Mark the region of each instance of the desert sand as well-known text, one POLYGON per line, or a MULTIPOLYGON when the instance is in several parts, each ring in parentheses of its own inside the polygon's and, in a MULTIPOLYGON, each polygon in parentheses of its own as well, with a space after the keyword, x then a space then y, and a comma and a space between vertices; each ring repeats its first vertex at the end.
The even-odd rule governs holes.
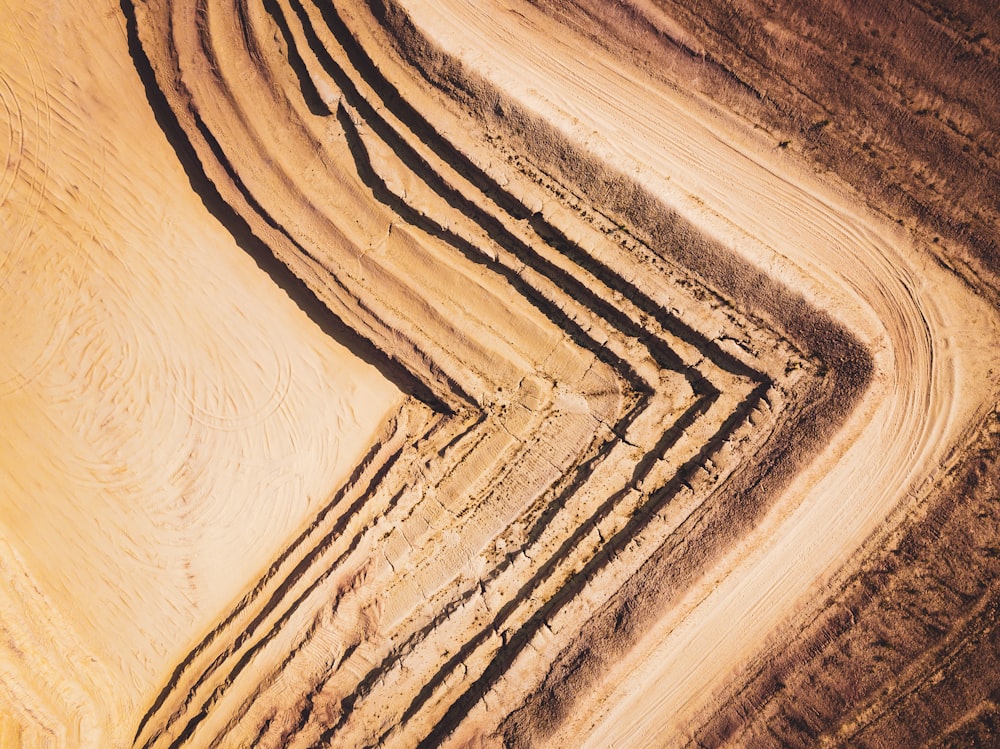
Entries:
POLYGON ((983 101, 913 50, 938 44, 987 89, 1000 80, 992 23, 971 5, 944 10, 901 3, 881 16, 845 3, 768 15, 749 0, 737 21, 710 0, 700 10, 664 1, 627 3, 417 0, 125 0, 88 9, 20 0, 0 8, 0 138, 8 147, 1 183, 0 441, 0 745, 123 747, 574 746, 578 747, 989 744, 998 704, 995 629, 1000 350, 994 211, 996 92, 983 101), (953 166, 975 157, 982 172, 953 166))
POLYGON ((3 8, 3 70, 7 144, 3 217, 2 439, 0 479, 2 529, 2 718, 4 746, 126 746, 137 717, 196 634, 211 629, 221 611, 244 592, 248 578, 265 570, 287 540, 342 484, 404 398, 397 388, 315 323, 262 271, 210 214, 192 188, 148 106, 131 62, 118 8, 62 10, 43 3, 3 8))

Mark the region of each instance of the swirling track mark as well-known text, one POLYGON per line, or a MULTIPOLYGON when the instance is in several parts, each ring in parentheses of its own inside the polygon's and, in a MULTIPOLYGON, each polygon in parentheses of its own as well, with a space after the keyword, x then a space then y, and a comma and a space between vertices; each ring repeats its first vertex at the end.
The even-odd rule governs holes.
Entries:
POLYGON ((211 429, 227 431, 241 431, 259 424, 277 411, 286 398, 291 387, 292 367, 288 357, 271 347, 270 352, 272 356, 271 377, 272 383, 269 387, 267 396, 259 400, 248 409, 240 408, 235 397, 237 393, 233 388, 241 384, 224 382, 215 397, 206 390, 207 380, 200 374, 196 376, 196 369, 188 367, 180 378, 180 392, 177 401, 181 408, 197 423, 211 429))
POLYGON ((18 228, 7 255, 0 259, 0 266, 5 266, 0 283, 2 288, 15 271, 26 267, 45 269, 41 274, 29 272, 24 275, 32 280, 32 288, 8 288, 8 293, 18 298, 21 307, 35 311, 30 325, 21 317, 14 333, 18 340, 12 354, 23 363, 12 366, 12 356, 8 354, 5 369, 14 371, 0 383, 0 396, 16 392, 37 379, 65 347, 68 336, 81 321, 74 311, 83 297, 81 292, 91 274, 94 250, 99 248, 101 211, 106 202, 107 146, 102 142, 98 148, 87 139, 87 129, 69 104, 51 95, 37 55, 33 49, 29 58, 15 40, 14 45, 31 84, 27 96, 31 101, 29 123, 25 123, 18 95, 6 80, 0 79, 16 109, 18 126, 18 156, 11 174, 4 174, 4 200, 16 184, 26 157, 30 157, 37 174, 24 176, 21 181, 31 189, 24 209, 16 213, 31 223, 18 228), (67 245, 76 247, 82 238, 84 243, 79 252, 65 253, 67 243, 31 242, 36 233, 37 220, 47 205, 55 203, 53 193, 59 187, 72 190, 64 199, 70 213, 58 216, 59 222, 47 221, 47 231, 68 231, 68 227, 74 226, 74 234, 67 245), (53 138, 53 112, 54 108, 64 153, 73 156, 73 168, 60 174, 62 185, 50 184, 49 151, 53 138), (24 151, 32 140, 36 143, 33 155, 24 151))
POLYGON ((60 352, 64 351, 66 342, 78 321, 74 313, 79 304, 90 263, 89 253, 73 256, 52 247, 39 248, 39 257, 33 259, 31 267, 44 267, 43 273, 25 273, 26 283, 11 288, 9 283, 0 287, 18 300, 20 314, 8 317, 0 325, 0 335, 4 340, 5 353, 0 368, 0 397, 9 396, 37 380, 50 366, 60 352))
MULTIPOLYGON (((0 104, 4 112, 3 123, 6 127, 7 132, 3 171, 0 175, 0 204, 6 204, 9 195, 18 177, 23 150, 23 115, 17 98, 9 82, 4 77, 0 76, 0 104)), ((2 266, 2 258, 0 258, 0 266, 2 266)))
POLYGON ((152 366, 141 361, 142 342, 156 339, 141 328, 141 317, 115 296, 108 294, 97 298, 92 306, 79 310, 75 318, 74 335, 66 341, 64 351, 75 375, 49 385, 45 394, 54 405, 88 402, 90 407, 80 412, 73 428, 85 440, 90 449, 65 461, 62 470, 75 486, 109 492, 129 492, 132 502, 139 503, 146 497, 135 490, 137 472, 150 469, 145 459, 122 460, 119 456, 126 453, 147 454, 138 445, 143 433, 132 428, 125 433, 121 431, 122 415, 142 421, 145 430, 153 431, 163 438, 171 432, 169 400, 149 397, 158 389, 156 378, 162 378, 163 367, 160 359, 152 366))
MULTIPOLYGON (((14 34, 9 38, 15 51, 4 58, 17 62, 0 81, 0 96, 9 122, 7 167, 0 179, 0 194, 5 205, 9 205, 11 194, 20 183, 27 192, 5 217, 13 220, 7 231, 5 252, 0 255, 0 289, 16 300, 20 315, 5 318, 7 349, 0 368, 0 397, 11 395, 33 382, 47 369, 64 345, 70 330, 72 309, 79 299, 90 262, 89 253, 66 253, 38 239, 39 220, 50 192, 49 153, 53 140, 52 99, 37 51, 25 47, 17 40, 24 36, 17 20, 12 18, 14 34), (43 273, 27 272, 20 274, 28 283, 11 286, 17 271, 26 271, 28 266, 44 269, 43 273), (28 81, 21 92, 17 91, 19 81, 28 81), (22 108, 22 97, 28 104, 22 108)), ((86 189, 88 216, 95 212, 103 194, 99 185, 97 191, 86 189)), ((88 148, 80 151, 90 154, 90 168, 79 170, 85 179, 103 172, 88 148)), ((83 131, 67 124, 66 130, 75 133, 83 131)), ((60 230, 47 222, 48 231, 60 230)), ((83 229, 92 230, 88 223, 83 229)))
POLYGON ((6 249, 0 257, 0 288, 4 287, 22 257, 25 241, 34 231, 48 179, 46 158, 51 140, 51 121, 46 107, 45 128, 42 127, 42 108, 39 103, 37 78, 42 78, 39 72, 40 65, 36 54, 27 55, 17 40, 23 34, 16 18, 11 20, 14 33, 9 37, 15 52, 3 56, 9 62, 3 82, 17 111, 18 133, 18 146, 16 166, 9 178, 9 184, 5 185, 2 205, 9 207, 9 194, 20 179, 28 191, 23 201, 24 209, 5 212, 3 218, 12 223, 4 228, 6 249), (24 97, 30 104, 26 117, 20 102, 21 97, 15 89, 21 77, 29 82, 24 97), (31 174, 22 168, 29 155, 28 146, 34 142, 35 151, 33 160, 39 175, 31 174))
MULTIPOLYGON (((0 329, 7 328, 8 350, 0 367, 0 397, 11 395, 37 380, 65 347, 66 342, 78 320, 74 312, 78 306, 93 262, 91 252, 68 253, 59 249, 61 245, 32 240, 33 226, 14 239, 14 248, 0 263, 6 265, 6 274, 0 281, 0 288, 18 301, 19 315, 6 320, 7 325, 0 325, 0 329), (13 273, 19 269, 30 271, 23 274, 24 283, 12 286, 13 273)), ((81 189, 85 197, 80 236, 97 237, 94 220, 104 200, 104 177, 106 168, 94 157, 92 148, 81 148, 80 152, 88 154, 88 164, 82 165, 78 172, 82 180, 88 180, 81 189)), ((32 196, 38 198, 30 210, 32 223, 36 220, 46 196, 48 168, 43 166, 46 181, 32 196)), ((69 128, 78 133, 80 128, 69 128)))
POLYGON ((22 335, 15 334, 17 343, 11 347, 11 352, 36 351, 36 355, 21 364, 14 363, 8 355, 0 371, 6 370, 8 375, 0 381, 0 398, 14 394, 36 380, 49 365, 66 339, 68 327, 66 319, 62 315, 58 315, 55 325, 45 329, 44 340, 24 340, 33 332, 26 326, 19 331, 22 335))

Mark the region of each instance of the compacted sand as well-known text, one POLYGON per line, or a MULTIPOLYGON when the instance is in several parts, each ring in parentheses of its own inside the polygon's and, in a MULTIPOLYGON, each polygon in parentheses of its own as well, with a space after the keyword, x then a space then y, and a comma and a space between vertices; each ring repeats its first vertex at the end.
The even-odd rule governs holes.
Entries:
POLYGON ((0 745, 118 747, 896 745, 988 741, 997 712, 994 603, 1000 327, 987 207, 996 171, 989 132, 998 104, 941 99, 948 74, 917 64, 909 43, 961 46, 966 74, 998 80, 993 30, 969 9, 910 9, 878 18, 845 4, 764 22, 748 0, 742 24, 707 0, 701 13, 669 3, 375 0, 129 0, 87 9, 20 1, 0 10, 0 135, 8 154, 1 178, 0 471, 0 745), (801 57, 834 29, 867 55, 867 69, 843 49, 816 57, 814 78, 771 56, 778 45, 801 57), (906 91, 896 129, 855 114, 891 91, 906 91), (941 161, 980 148, 985 169, 961 191, 941 161), (933 103, 939 151, 919 151, 905 123, 929 116, 933 103), (878 77, 855 95, 828 95, 830 70, 878 77), (905 154, 917 152, 948 187, 919 180, 905 154), (892 31, 883 55, 854 29, 892 31), (833 116, 824 123, 799 123, 813 104, 833 116), (852 154, 860 132, 869 167, 852 154))

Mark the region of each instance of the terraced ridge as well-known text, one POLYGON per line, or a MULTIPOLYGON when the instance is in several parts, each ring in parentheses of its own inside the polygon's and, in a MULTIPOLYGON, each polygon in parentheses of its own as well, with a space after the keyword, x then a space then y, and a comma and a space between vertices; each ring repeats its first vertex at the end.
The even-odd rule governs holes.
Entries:
POLYGON ((423 40, 395 6, 349 9, 297 0, 155 0, 128 6, 133 55, 153 106, 199 189, 219 195, 229 210, 410 385, 412 397, 344 487, 172 673, 136 729, 135 746, 403 746, 498 730, 525 736, 572 707, 571 697, 553 695, 553 678, 583 688, 728 547, 750 532, 774 496, 843 417, 867 383, 871 361, 850 334, 760 273, 749 270, 619 175, 614 179, 423 40), (609 207, 635 202, 628 227, 602 206, 597 190, 610 190, 609 207))

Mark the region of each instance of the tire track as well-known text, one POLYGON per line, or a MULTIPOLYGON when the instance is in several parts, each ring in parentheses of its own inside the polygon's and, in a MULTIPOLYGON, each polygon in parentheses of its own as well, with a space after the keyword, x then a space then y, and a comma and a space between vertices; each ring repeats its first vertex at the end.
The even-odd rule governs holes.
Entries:
POLYGON ((23 137, 24 129, 23 114, 18 99, 5 76, 0 78, 0 105, 4 111, 3 121, 7 133, 3 172, 0 176, 0 204, 6 203, 11 190, 17 182, 23 156, 24 141, 23 137))
MULTIPOLYGON (((365 136, 350 115, 352 108, 367 128, 374 122, 378 127, 375 130, 384 145, 415 175, 462 217, 462 220, 484 228, 487 235, 501 250, 513 257, 515 262, 525 267, 514 272, 515 264, 505 277, 523 296, 528 296, 536 310, 540 310, 561 327, 569 329, 572 338, 590 348, 592 353, 621 372, 624 368, 638 376, 638 370, 629 362, 635 354, 620 342, 614 344, 622 354, 610 354, 606 342, 592 338, 589 329, 572 327, 580 324, 575 321, 583 315, 595 314, 594 320, 605 320, 652 354, 655 369, 677 369, 695 385, 696 390, 701 389, 703 398, 707 398, 703 406, 695 402, 694 410, 688 410, 687 422, 675 429, 662 431, 659 438, 642 447, 642 458, 629 458, 629 464, 635 468, 632 478, 636 486, 653 475, 663 475, 669 463, 662 455, 690 432, 689 427, 713 408, 719 391, 702 372, 701 367, 716 367, 729 376, 728 383, 746 379, 752 384, 757 383, 756 393, 734 411, 727 410, 713 417, 719 425, 713 435, 705 434, 705 442, 682 464, 682 474, 660 484, 661 492, 649 491, 656 494, 661 501, 660 508, 677 492, 687 487, 693 476, 704 465, 709 455, 715 454, 734 433, 734 430, 755 411, 761 396, 771 387, 771 380, 654 303, 634 282, 626 282, 608 266, 593 262, 592 256, 586 252, 562 229, 558 229, 539 215, 533 215, 526 207, 478 168, 474 173, 477 181, 485 186, 475 201, 467 200, 466 191, 452 187, 452 175, 473 162, 443 139, 438 137, 428 121, 417 115, 417 119, 401 118, 392 93, 384 88, 373 94, 389 105, 387 111, 392 111, 399 125, 389 123, 367 100, 361 92, 362 84, 348 76, 331 57, 323 64, 323 56, 327 48, 313 29, 309 36, 312 22, 303 5, 294 2, 294 10, 310 48, 310 55, 295 42, 298 32, 292 28, 284 14, 274 14, 277 3, 269 4, 277 33, 283 38, 287 59, 297 86, 307 79, 317 95, 320 90, 329 91, 336 86, 345 98, 337 106, 339 124, 346 135, 349 147, 353 139, 353 147, 349 148, 357 171, 362 172, 369 168, 368 189, 382 189, 381 200, 392 208, 393 215, 402 216, 430 236, 446 240, 455 249, 464 250, 468 260, 474 260, 475 265, 484 265, 482 250, 470 244, 451 230, 437 227, 421 215, 421 208, 410 202, 410 196, 393 191, 382 177, 375 177, 377 170, 373 167, 369 144, 365 142, 365 136), (482 208, 483 205, 514 204, 514 211, 523 218, 508 214, 515 222, 523 221, 532 238, 526 241, 506 228, 505 220, 482 208), (580 312, 571 315, 561 310, 554 298, 546 299, 537 289, 543 278, 545 283, 554 282, 552 287, 570 291, 569 298, 580 304, 580 312), (430 134, 426 139, 439 141, 431 151, 436 162, 433 166, 425 154, 413 149, 409 135, 400 134, 425 132, 430 134), (323 84, 310 68, 311 56, 316 56, 328 74, 333 70, 334 86, 323 84), (695 355, 694 361, 686 361, 673 350, 678 342, 691 348, 688 355, 695 355), (582 270, 590 275, 591 284, 580 281, 570 269, 582 270), (653 334, 635 320, 638 316, 649 326, 655 320, 653 334), (445 163, 450 171, 447 176, 440 171, 436 163, 445 163), (526 268, 537 274, 537 280, 527 281, 526 268), (667 344, 665 336, 676 336, 667 344), (551 248, 553 255, 545 256, 549 250, 540 248, 551 248)), ((583 542, 591 543, 592 531, 604 522, 623 498, 626 498, 626 492, 613 493, 603 503, 598 503, 598 510, 578 527, 561 519, 561 517, 542 511, 533 537, 528 544, 539 541, 546 543, 548 528, 570 529, 570 536, 559 545, 555 554, 540 561, 540 570, 522 584, 522 590, 511 601, 505 613, 493 621, 497 625, 481 631, 487 636, 500 626, 507 626, 509 618, 530 595, 530 592, 546 581, 572 555, 593 556, 594 551, 581 552, 584 548, 592 549, 583 542)), ((288 618, 278 618, 268 634, 238 657, 235 666, 228 665, 234 655, 225 653, 210 666, 210 670, 195 683, 195 690, 210 690, 202 702, 199 698, 200 707, 193 708, 197 711, 183 719, 180 713, 174 712, 167 719, 166 728, 174 721, 181 721, 175 729, 170 729, 173 736, 172 745, 177 746, 213 725, 210 712, 219 713, 230 684, 247 668, 251 660, 263 654, 263 648, 277 635, 288 618), (212 689, 209 682, 203 680, 220 668, 224 662, 228 663, 225 679, 212 689)), ((221 60, 230 50, 229 45, 250 47, 248 59, 251 66, 266 66, 267 51, 246 41, 255 13, 242 5, 235 15, 242 22, 237 24, 238 28, 226 31, 232 41, 217 41, 222 40, 213 24, 215 16, 209 4, 198 5, 196 34, 200 39, 197 45, 204 53, 208 66, 215 72, 225 94, 220 99, 235 98, 236 89, 233 83, 227 83, 221 60)), ((549 608, 544 610, 555 614, 581 591, 593 574, 604 568, 604 564, 615 555, 616 551, 631 542, 655 510, 647 508, 622 528, 612 531, 613 543, 602 552, 604 555, 599 562, 591 562, 584 575, 577 577, 569 587, 561 587, 561 596, 543 596, 549 608)), ((242 200, 252 212, 263 209, 253 196, 255 190, 236 170, 246 170, 246 165, 235 166, 226 161, 223 145, 211 133, 213 126, 196 111, 192 115, 197 135, 208 143, 213 156, 222 163, 233 185, 243 194, 242 200)), ((609 456, 615 442, 626 439, 623 435, 634 432, 634 420, 647 415, 652 394, 632 404, 631 410, 615 424, 607 424, 615 436, 610 442, 606 439, 587 449, 586 442, 574 450, 583 449, 585 455, 590 450, 598 451, 590 454, 599 456, 605 450, 609 456)), ((452 616, 435 619, 429 630, 425 621, 422 627, 419 617, 406 625, 419 627, 417 639, 408 638, 408 648, 419 647, 432 632, 438 638, 445 631, 442 626, 458 627, 462 620, 452 616)), ((422 710, 436 686, 448 681, 448 671, 452 668, 446 665, 416 696, 409 708, 404 710, 404 720, 409 720, 422 710)), ((462 598, 478 592, 482 586, 465 587, 465 582, 456 590, 446 589, 442 600, 451 602, 442 607, 456 613, 462 605, 462 598)), ((504 651, 505 668, 514 662, 518 655, 538 631, 538 626, 521 630, 514 646, 504 651)), ((602 492, 599 487, 592 498, 589 490, 571 480, 564 498, 578 502, 584 507, 602 492)), ((397 662, 392 653, 382 657, 382 665, 362 676, 364 683, 377 685, 386 668, 397 662)), ((264 213, 264 223, 294 243, 288 219, 272 217, 264 213)), ((371 651, 367 644, 338 659, 326 670, 330 675, 343 669, 344 659, 356 657, 363 661, 371 651)), ((249 729, 253 735, 263 736, 278 730, 273 722, 274 714, 257 711, 264 722, 249 729)), ((512 486, 521 480, 517 471, 491 473, 489 468, 481 475, 497 482, 499 488, 507 482, 512 486)), ((257 140, 263 136, 250 123, 245 109, 238 102, 236 122, 257 140)), ((362 69, 377 72, 377 67, 370 58, 362 58, 356 45, 346 51, 356 68, 360 59, 362 69)), ((487 493, 483 498, 470 498, 462 512, 478 512, 495 500, 487 493)), ((481 677, 471 694, 483 696, 496 678, 496 671, 481 677)), ((259 695, 259 690, 250 685, 250 699, 238 702, 239 717, 248 714, 254 703, 253 695, 259 695)), ((306 719, 296 722, 303 727, 316 708, 315 699, 311 696, 302 709, 306 719)), ((303 91, 303 106, 321 112, 308 87, 303 91)), ((291 175, 277 180, 286 179, 290 195, 303 196, 302 187, 296 185, 291 175)), ((293 655, 306 653, 312 640, 299 640, 293 647, 293 655)), ((402 518, 412 517, 417 506, 409 503, 398 507, 402 518)), ((517 619, 524 622, 536 621, 532 608, 517 613, 517 619)), ((533 454, 534 446, 521 448, 529 452, 515 452, 509 454, 516 459, 519 454, 525 459, 518 462, 527 466, 527 456, 533 454)), ((546 498, 550 489, 528 504, 540 509, 550 500, 546 498)), ((364 542, 377 549, 389 535, 371 537, 364 542)), ((260 73, 260 81, 276 81, 280 77, 264 71, 260 73)), ((346 556, 325 569, 348 568, 346 556)), ((276 666, 288 663, 288 652, 284 656, 274 653, 276 666)), ((328 27, 331 15, 337 13, 328 8, 320 9, 328 27)), ((568 465, 579 465, 583 458, 575 452, 568 465)), ((277 679, 277 670, 264 680, 272 684, 277 679)), ((505 573, 504 565, 496 568, 496 579, 505 573)), ((267 144, 256 147, 263 154, 269 153, 267 144)), ((483 428, 497 428, 488 417, 483 428)), ((223 733, 214 732, 215 743, 223 740, 223 733)), ((530 547, 524 543, 517 553, 523 554, 530 547)), ((364 73, 360 76, 369 87, 371 82, 364 73)), ((416 135, 415 142, 425 141, 424 135, 416 135)), ((556 478, 546 478, 542 484, 551 484, 556 478)), ((375 83, 388 85, 379 75, 375 83)), ((334 31, 343 38, 345 32, 343 28, 334 31)), ((359 596, 360 604, 364 608, 365 594, 359 596)), ((233 722, 218 727, 228 731, 233 722)), ((429 328, 419 331, 422 336, 429 333, 429 328)), ((719 401, 720 408, 726 407, 727 401, 719 401)), ((529 508, 524 506, 516 511, 522 513, 529 508)), ((454 716, 454 702, 448 716, 454 716)), ((628 495, 629 502, 635 503, 635 497, 628 495)), ((201 96, 201 93, 188 92, 187 95, 201 96)), ((585 391, 582 401, 589 402, 585 391)), ((403 113, 408 105, 403 101, 403 113)), ((290 612, 301 604, 295 603, 290 612)), ((364 692, 355 694, 362 699, 364 692)), ((146 745, 156 738, 152 735, 146 745)), ((328 111, 333 108, 324 103, 328 111)), ((685 450, 694 448, 686 444, 685 450)), ((311 627, 310 632, 320 631, 311 627)), ((376 569, 373 574, 382 574, 376 569)))
MULTIPOLYGON (((181 688, 181 683, 191 695, 226 661, 233 658, 270 618, 276 615, 287 617, 283 592, 303 587, 303 581, 314 588, 318 581, 309 577, 310 565, 306 560, 327 553, 332 541, 349 530, 351 522, 360 509, 367 504, 374 489, 383 483, 398 462, 403 449, 424 430, 424 440, 433 435, 435 424, 411 406, 403 410, 413 415, 395 420, 360 463, 351 478, 319 512, 309 525, 279 556, 239 603, 178 665, 138 724, 134 741, 137 745, 152 720, 166 705, 170 696, 181 688), (203 668, 191 681, 193 670, 203 668), (200 666, 208 657, 213 660, 200 666), (221 645, 221 653, 213 651, 221 645)), ((163 721, 166 727, 179 716, 175 713, 163 721)), ((141 746, 151 746, 152 737, 141 746)))

